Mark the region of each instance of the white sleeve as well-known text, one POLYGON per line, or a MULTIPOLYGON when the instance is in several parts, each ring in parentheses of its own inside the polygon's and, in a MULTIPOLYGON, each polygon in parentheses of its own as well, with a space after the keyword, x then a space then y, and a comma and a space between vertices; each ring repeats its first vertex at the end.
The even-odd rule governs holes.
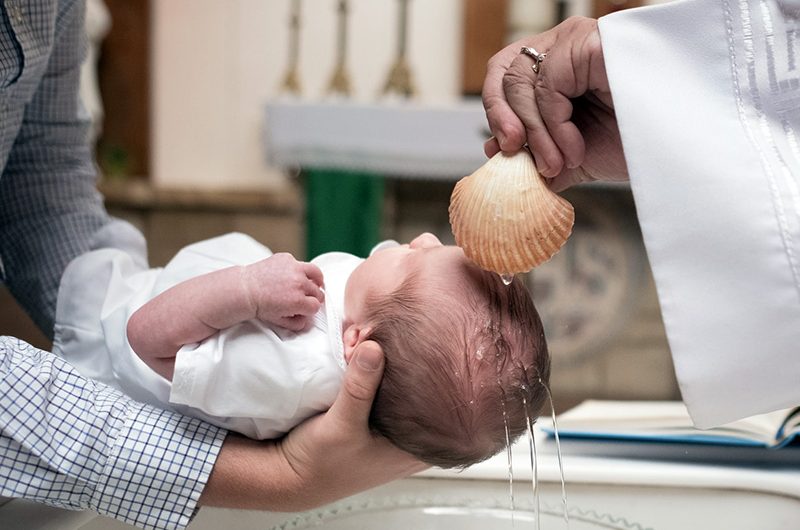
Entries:
POLYGON ((328 408, 336 396, 343 371, 330 353, 325 333, 312 330, 300 334, 272 327, 254 320, 241 323, 221 331, 197 344, 186 345, 177 353, 169 401, 174 406, 185 406, 190 408, 180 410, 256 439, 278 438, 306 418, 328 408))
POLYGON ((800 163, 797 133, 800 128, 800 33, 797 20, 789 18, 774 1, 691 0, 616 13, 600 19, 600 33, 633 192, 682 394, 696 425, 707 427, 800 403, 800 163))

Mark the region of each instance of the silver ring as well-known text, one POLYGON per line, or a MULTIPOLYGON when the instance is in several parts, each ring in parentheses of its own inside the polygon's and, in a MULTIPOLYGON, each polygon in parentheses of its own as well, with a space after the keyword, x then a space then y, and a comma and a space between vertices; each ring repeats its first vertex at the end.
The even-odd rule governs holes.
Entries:
POLYGON ((521 48, 520 53, 528 56, 534 59, 534 63, 531 67, 534 73, 540 73, 541 65, 548 53, 539 53, 535 48, 526 46, 521 48))

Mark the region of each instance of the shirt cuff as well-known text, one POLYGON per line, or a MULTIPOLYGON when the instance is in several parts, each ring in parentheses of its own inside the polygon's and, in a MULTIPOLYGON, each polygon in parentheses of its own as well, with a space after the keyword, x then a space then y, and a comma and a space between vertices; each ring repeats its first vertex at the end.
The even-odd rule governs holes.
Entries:
POLYGON ((130 414, 116 440, 92 500, 92 507, 99 513, 147 529, 184 528, 190 521, 228 431, 193 418, 141 404, 129 404, 130 414))

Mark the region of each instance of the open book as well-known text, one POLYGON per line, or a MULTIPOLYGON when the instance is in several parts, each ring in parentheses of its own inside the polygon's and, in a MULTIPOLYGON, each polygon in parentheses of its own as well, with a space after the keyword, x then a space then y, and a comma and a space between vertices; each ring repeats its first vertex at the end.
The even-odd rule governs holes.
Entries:
MULTIPOLYGON (((589 400, 558 416, 557 421, 558 431, 561 438, 579 438, 597 440, 615 440, 668 442, 778 448, 786 446, 796 440, 800 443, 800 407, 752 417, 707 430, 701 430, 694 427, 683 402, 641 401, 607 401, 589 400)), ((552 425, 545 425, 544 430, 552 434, 552 425)))

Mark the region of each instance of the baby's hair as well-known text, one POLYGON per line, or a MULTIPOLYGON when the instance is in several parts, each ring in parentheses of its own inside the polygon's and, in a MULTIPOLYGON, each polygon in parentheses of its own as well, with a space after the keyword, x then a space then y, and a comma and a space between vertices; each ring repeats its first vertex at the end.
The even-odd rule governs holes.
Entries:
POLYGON ((369 301, 370 338, 381 345, 385 355, 384 377, 377 393, 370 418, 372 428, 388 438, 397 446, 429 464, 447 468, 463 468, 488 458, 506 447, 506 427, 511 441, 527 430, 527 417, 533 422, 544 404, 550 369, 549 357, 540 319, 527 289, 519 277, 506 287, 496 274, 466 267, 461 271, 453 271, 458 276, 457 289, 445 288, 423 281, 420 271, 414 271, 391 295, 369 301))

